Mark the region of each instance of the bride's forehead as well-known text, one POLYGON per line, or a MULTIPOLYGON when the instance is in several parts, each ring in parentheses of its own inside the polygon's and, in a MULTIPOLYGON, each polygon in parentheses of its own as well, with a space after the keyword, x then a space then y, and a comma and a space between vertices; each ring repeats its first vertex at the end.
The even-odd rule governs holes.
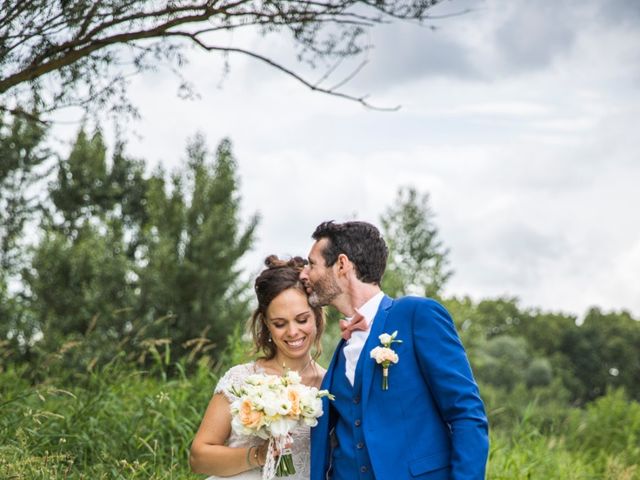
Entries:
POLYGON ((297 288, 290 288, 283 291, 275 297, 269 305, 267 312, 268 316, 273 316, 277 314, 287 314, 287 316, 295 316, 300 313, 307 311, 309 307, 306 294, 297 288))

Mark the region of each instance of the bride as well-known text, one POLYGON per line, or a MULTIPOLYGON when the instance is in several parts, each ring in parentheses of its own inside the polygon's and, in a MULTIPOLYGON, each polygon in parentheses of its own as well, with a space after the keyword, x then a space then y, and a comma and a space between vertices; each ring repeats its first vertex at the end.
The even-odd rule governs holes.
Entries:
MULTIPOLYGON (((219 381, 192 444, 190 452, 190 463, 192 472, 211 475, 210 479, 221 477, 232 477, 236 480, 261 480, 260 469, 266 462, 267 442, 259 438, 237 435, 231 428, 230 404, 236 399, 229 389, 234 386, 240 386, 248 375, 259 373, 281 375, 288 370, 297 370, 305 385, 319 387, 325 372, 315 361, 320 352, 320 338, 325 323, 321 308, 309 306, 306 293, 299 280, 299 275, 305 262, 299 256, 285 262, 272 255, 265 260, 266 269, 262 271, 255 281, 255 289, 258 305, 251 318, 250 322, 256 353, 261 354, 256 360, 230 368, 219 381), (311 348, 315 346, 315 354, 311 354, 311 348)), ((301 425, 292 432, 293 441, 291 448, 296 474, 284 478, 288 480, 309 480, 310 428, 301 425)))

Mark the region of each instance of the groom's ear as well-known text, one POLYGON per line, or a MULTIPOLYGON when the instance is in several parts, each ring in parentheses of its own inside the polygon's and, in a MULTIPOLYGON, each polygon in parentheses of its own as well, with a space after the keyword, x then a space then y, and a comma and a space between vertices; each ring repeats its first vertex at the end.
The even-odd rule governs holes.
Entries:
POLYGON ((353 270, 353 264, 345 254, 339 254, 336 263, 338 270, 338 274, 344 275, 348 273, 353 270))

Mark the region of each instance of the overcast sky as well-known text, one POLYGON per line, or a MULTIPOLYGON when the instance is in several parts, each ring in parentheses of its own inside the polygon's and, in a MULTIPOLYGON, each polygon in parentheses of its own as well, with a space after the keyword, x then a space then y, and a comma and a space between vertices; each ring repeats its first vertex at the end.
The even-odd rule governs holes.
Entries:
MULTIPOLYGON (((399 186, 410 185, 429 194, 442 240, 449 249, 454 274, 444 292, 478 299, 506 295, 519 297, 523 306, 583 315, 590 306, 629 311, 640 318, 640 134, 640 2, 629 0, 566 0, 534 2, 527 0, 446 1, 434 15, 472 7, 471 13, 432 22, 436 30, 405 23, 377 28, 370 37, 375 45, 362 72, 344 89, 351 94, 369 94, 371 102, 381 106, 402 105, 395 113, 372 111, 354 103, 313 92, 274 70, 246 58, 230 57, 228 76, 221 75, 221 61, 194 51, 184 72, 201 96, 196 102, 177 99, 175 78, 163 71, 136 79, 129 93, 143 115, 130 129, 128 152, 169 169, 179 166, 188 138, 198 131, 205 133, 212 150, 223 136, 231 137, 239 167, 244 218, 258 212, 262 218, 255 247, 243 262, 250 274, 257 271, 267 253, 307 256, 314 227, 323 220, 360 218, 379 224, 379 216, 392 204, 399 186)), ((233 45, 244 43, 294 64, 288 38, 236 37, 233 45)))

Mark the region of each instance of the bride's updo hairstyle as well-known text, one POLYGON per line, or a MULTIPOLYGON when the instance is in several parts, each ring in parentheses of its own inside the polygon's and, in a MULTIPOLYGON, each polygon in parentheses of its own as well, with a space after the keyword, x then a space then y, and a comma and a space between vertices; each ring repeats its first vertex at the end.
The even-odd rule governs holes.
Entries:
MULTIPOLYGON (((291 288, 297 289, 306 296, 306 292, 299 278, 301 272, 306 262, 302 257, 294 257, 288 260, 281 260, 275 255, 270 255, 264 261, 266 267, 256 278, 254 288, 258 304, 250 320, 250 328, 254 342, 255 353, 262 353, 264 358, 269 360, 275 357, 277 349, 271 338, 266 322, 266 312, 271 302, 282 292, 291 288)), ((316 337, 314 341, 314 358, 318 358, 321 353, 321 337, 324 327, 324 315, 321 307, 310 307, 314 316, 316 327, 316 337)))

